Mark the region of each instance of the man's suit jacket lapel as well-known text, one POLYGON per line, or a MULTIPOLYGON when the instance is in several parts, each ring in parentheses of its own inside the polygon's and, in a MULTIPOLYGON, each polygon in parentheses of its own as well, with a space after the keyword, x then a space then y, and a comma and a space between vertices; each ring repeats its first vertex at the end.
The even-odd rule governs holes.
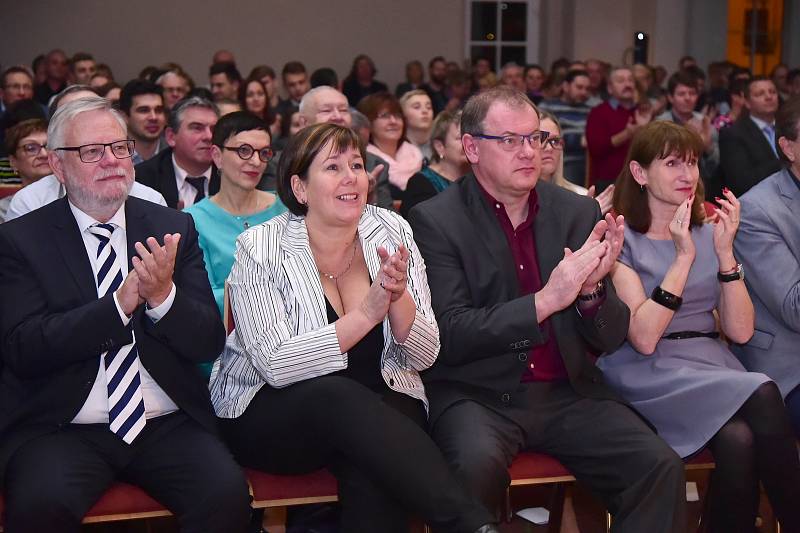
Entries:
POLYGON ((744 131, 748 138, 751 139, 752 145, 757 148, 761 156, 765 158, 773 157, 777 159, 777 157, 765 135, 758 127, 749 116, 744 116, 740 119, 744 131))
POLYGON ((52 220, 53 230, 51 236, 81 295, 82 300, 86 302, 97 299, 97 288, 91 263, 88 256, 85 252, 86 249, 76 221, 69 206, 67 198, 66 197, 56 201, 61 204, 52 220))
POLYGON ((486 248, 485 253, 476 249, 474 253, 485 254, 487 261, 494 263, 502 276, 504 286, 509 288, 509 294, 497 296, 501 298, 515 297, 519 291, 513 256, 510 250, 504 234, 494 213, 487 204, 486 200, 474 175, 469 175, 465 178, 464 185, 465 203, 469 212, 470 219, 473 223, 471 229, 475 231, 475 235, 486 248))
POLYGON ((159 164, 159 171, 158 173, 160 182, 158 189, 163 195, 168 206, 176 208, 179 200, 175 172, 172 159, 173 150, 169 149, 163 151, 155 157, 160 157, 159 164))
POLYGON ((563 257, 563 244, 565 240, 565 235, 560 234, 560 215, 553 201, 548 184, 537 185, 536 189, 538 196, 538 212, 534 224, 534 233, 536 241, 536 251, 541 280, 543 285, 549 280, 550 275, 563 257))
POLYGON ((796 220, 799 215, 800 217, 800 190, 795 183, 788 170, 785 169, 781 171, 781 178, 776 183, 781 199, 793 216, 791 220, 796 220))
POLYGON ((150 231, 148 220, 135 202, 127 201, 125 205, 126 234, 127 246, 127 268, 129 273, 133 269, 132 262, 132 258, 139 255, 134 246, 135 242, 140 242, 146 246, 145 242, 148 237, 155 237, 163 245, 163 236, 150 231))

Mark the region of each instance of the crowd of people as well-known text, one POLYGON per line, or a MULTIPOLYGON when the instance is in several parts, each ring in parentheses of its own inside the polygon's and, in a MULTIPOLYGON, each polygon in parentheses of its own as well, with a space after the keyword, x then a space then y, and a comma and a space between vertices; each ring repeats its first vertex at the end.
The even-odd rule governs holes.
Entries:
POLYGON ((520 450, 536 450, 556 457, 608 508, 614 532, 679 532, 686 527, 685 461, 708 447, 717 463, 708 505, 710 532, 752 531, 762 484, 784 531, 800 533, 800 360, 800 228, 800 70, 778 65, 768 78, 727 62, 711 63, 706 72, 688 55, 670 76, 664 68, 561 59, 546 69, 476 59, 467 68, 439 57, 407 64, 405 81, 390 92, 369 55, 358 55, 344 80, 328 67, 309 73, 301 61, 289 61, 280 72, 259 64, 244 78, 231 51, 219 50, 212 59, 207 86, 198 86, 176 62, 147 67, 123 85, 89 54, 54 50, 27 66, 8 66, 0 79, 1 180, 18 191, 0 200, 0 476, 5 498, 4 531, 76 531, 85 513, 114 479, 139 484, 175 514, 183 532, 245 531, 251 517, 242 466, 290 475, 328 467, 338 479, 342 531, 408 531, 411 515, 440 531, 494 533, 509 481, 508 467, 520 450), (227 336, 222 317, 228 307, 235 327, 227 336))

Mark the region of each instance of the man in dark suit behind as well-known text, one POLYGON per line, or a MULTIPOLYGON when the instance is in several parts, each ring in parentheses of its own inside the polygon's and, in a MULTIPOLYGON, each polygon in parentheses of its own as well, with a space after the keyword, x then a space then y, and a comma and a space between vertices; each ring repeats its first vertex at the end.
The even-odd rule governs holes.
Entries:
POLYGON ((779 103, 778 93, 773 81, 765 77, 757 77, 750 80, 745 91, 745 106, 749 112, 739 117, 734 124, 721 130, 719 139, 720 151, 720 168, 722 175, 722 183, 739 197, 766 177, 780 171, 782 167, 776 151, 775 126, 775 116, 779 103))
POLYGON ((541 139, 537 110, 523 92, 500 86, 470 98, 462 114, 462 142, 473 172, 443 193, 411 210, 410 221, 427 267, 433 306, 439 323, 442 346, 436 365, 423 376, 430 401, 431 434, 464 484, 492 511, 499 508, 509 482, 507 467, 520 449, 532 449, 554 455, 602 499, 614 516, 614 532, 671 532, 684 530, 685 493, 683 464, 676 454, 627 406, 609 389, 586 352, 610 352, 625 340, 630 311, 617 297, 607 275, 621 249, 624 234, 622 218, 601 220, 597 202, 538 180, 541 168, 541 139))
POLYGON ((135 180, 156 190, 163 195, 169 207, 183 209, 206 197, 217 193, 219 189, 219 175, 217 169, 212 167, 211 152, 211 140, 214 127, 219 117, 219 111, 213 103, 199 96, 192 96, 184 99, 175 104, 170 114, 169 122, 165 132, 166 141, 170 148, 162 151, 150 159, 135 166, 135 180))
POLYGON ((124 118, 104 98, 86 97, 60 107, 49 126, 50 163, 68 196, 0 227, 0 352, 2 356, 0 387, 0 473, 6 498, 5 532, 77 532, 83 515, 116 478, 139 485, 175 513, 184 532, 232 532, 244 530, 249 518, 248 493, 244 475, 216 434, 215 419, 205 384, 196 364, 213 360, 224 346, 224 330, 207 280, 196 231, 189 216, 127 195, 133 180, 133 142, 127 140, 124 118))

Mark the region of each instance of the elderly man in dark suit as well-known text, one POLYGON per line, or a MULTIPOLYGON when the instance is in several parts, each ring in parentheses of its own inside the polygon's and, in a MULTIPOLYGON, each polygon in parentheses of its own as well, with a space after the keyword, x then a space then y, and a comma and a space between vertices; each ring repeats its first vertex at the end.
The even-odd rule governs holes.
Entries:
POLYGON ((720 155, 720 167, 723 185, 727 186, 735 195, 740 196, 765 178, 782 169, 778 156, 775 133, 775 117, 779 103, 778 93, 773 81, 765 77, 755 77, 748 83, 745 93, 745 103, 748 113, 740 116, 734 124, 721 130, 719 139, 720 155))
POLYGON ((522 92, 500 86, 470 98, 462 114, 462 142, 473 172, 447 191, 411 210, 410 221, 426 264, 443 346, 437 363, 423 376, 429 397, 432 435, 461 480, 492 510, 499 508, 509 480, 507 467, 520 449, 532 449, 554 455, 603 500, 614 517, 614 532, 672 532, 684 529, 684 470, 681 461, 641 418, 605 385, 601 372, 593 365, 588 352, 607 352, 621 344, 627 332, 630 311, 617 297, 607 275, 621 249, 624 234, 622 217, 601 219, 596 201, 540 181, 542 135, 536 108, 522 92))
POLYGON ((215 420, 207 389, 196 364, 213 360, 224 346, 224 330, 207 279, 193 221, 188 215, 128 196, 133 180, 133 141, 127 140, 124 118, 105 99, 88 96, 60 107, 49 125, 50 163, 68 196, 0 227, 0 352, 2 356, 0 387, 0 472, 6 496, 5 532, 76 532, 86 511, 116 478, 139 485, 175 513, 184 532, 232 532, 244 530, 249 518, 248 493, 244 475, 216 434, 215 420))
POLYGON ((170 148, 162 151, 150 159, 135 166, 136 181, 155 189, 163 195, 169 207, 180 209, 188 207, 206 197, 217 193, 219 189, 219 172, 212 167, 211 152, 211 140, 214 127, 219 117, 219 111, 213 103, 199 96, 193 96, 180 101, 171 110, 169 122, 165 132, 166 141, 170 148))

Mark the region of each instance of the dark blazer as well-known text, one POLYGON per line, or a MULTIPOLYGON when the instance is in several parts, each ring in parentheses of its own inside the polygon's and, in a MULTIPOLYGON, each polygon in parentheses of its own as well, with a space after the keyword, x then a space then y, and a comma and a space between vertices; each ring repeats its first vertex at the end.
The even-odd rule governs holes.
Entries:
MULTIPOLYGON (((179 200, 174 167, 172 161, 173 148, 168 148, 160 152, 151 158, 135 166, 135 180, 154 189, 163 195, 169 207, 177 209, 179 200)), ((218 169, 212 165, 212 172, 209 184, 209 195, 214 195, 219 191, 220 181, 218 169)))
MULTIPOLYGON (((520 297, 513 258, 499 223, 487 203, 474 176, 470 174, 430 200, 417 205, 410 213, 410 222, 426 264, 434 310, 439 324, 442 349, 436 363, 423 377, 431 406, 431 423, 452 404, 467 398, 498 408, 515 401, 521 377, 526 368, 528 350, 546 340, 537 322, 534 298, 530 295, 520 297)), ((612 284, 607 277, 607 298, 593 318, 581 318, 574 305, 552 315, 550 320, 571 384, 579 394, 593 398, 619 399, 604 382, 602 374, 588 355, 589 351, 609 352, 621 345, 627 333, 630 313, 628 308, 616 295, 612 284)), ((579 249, 601 215, 596 201, 542 181, 537 184, 539 210, 534 223, 537 257, 543 284, 563 257, 563 248, 579 249)))
POLYGON ((403 217, 407 218, 411 209, 418 204, 431 198, 436 196, 437 192, 430 180, 423 173, 419 172, 413 175, 407 183, 406 188, 402 195, 402 202, 399 211, 403 217))
MULTIPOLYGON (((0 226, 0 352, 3 364, 0 379, 0 480, 7 459, 16 448, 32 437, 54 431, 70 422, 82 407, 93 385, 102 352, 131 342, 130 328, 123 326, 111 294, 98 300, 92 267, 75 219, 65 198, 0 226)), ((144 313, 144 306, 140 306, 131 320, 142 364, 180 409, 211 432, 216 432, 215 419, 205 381, 198 368, 199 363, 212 361, 221 353, 225 340, 225 332, 210 287, 192 218, 187 214, 129 196, 125 206, 129 263, 135 255, 134 243, 153 236, 163 244, 164 233, 181 233, 173 280, 176 286, 175 300, 168 313, 155 324, 144 313)))
POLYGON ((747 114, 738 118, 736 122, 730 126, 721 130, 719 138, 720 152, 720 167, 722 175, 722 183, 730 189, 735 195, 740 196, 762 180, 780 170, 782 166, 778 158, 764 135, 747 114))

